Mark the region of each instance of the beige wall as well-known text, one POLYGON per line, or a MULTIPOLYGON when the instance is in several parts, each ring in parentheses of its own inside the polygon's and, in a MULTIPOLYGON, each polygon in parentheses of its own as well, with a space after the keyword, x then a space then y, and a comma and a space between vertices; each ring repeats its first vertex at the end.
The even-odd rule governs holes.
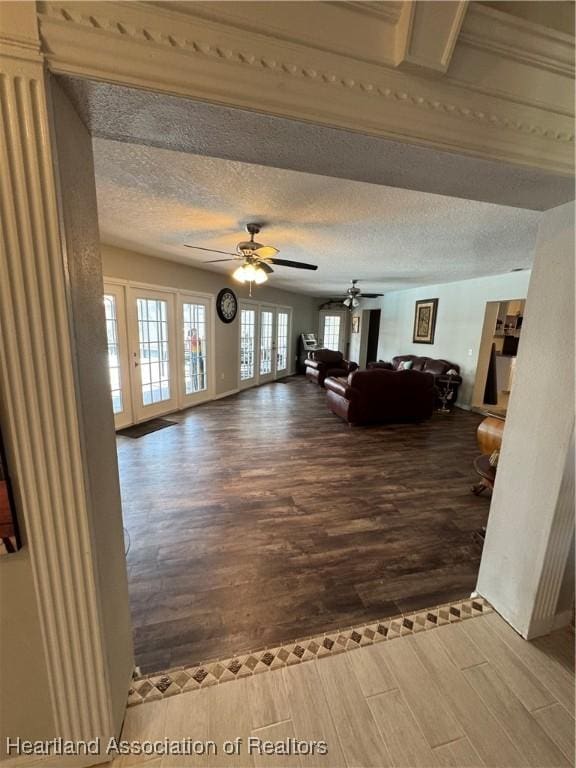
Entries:
MULTIPOLYGON (((101 249, 104 276, 211 294, 215 296, 224 287, 231 287, 240 301, 248 296, 248 287, 236 282, 226 275, 199 269, 194 267, 125 250, 102 244, 101 249)), ((292 357, 290 369, 294 371, 294 358, 297 352, 297 340, 300 333, 308 331, 318 332, 318 300, 312 297, 273 288, 273 277, 268 285, 253 287, 253 300, 292 307, 292 357)), ((215 337, 216 396, 238 388, 239 367, 238 314, 236 320, 226 325, 216 316, 215 337)))
POLYGON ((49 692, 48 677, 29 552, 25 545, 20 552, 0 558, 0 761, 5 757, 6 737, 20 737, 24 739, 47 739, 56 735, 49 692))

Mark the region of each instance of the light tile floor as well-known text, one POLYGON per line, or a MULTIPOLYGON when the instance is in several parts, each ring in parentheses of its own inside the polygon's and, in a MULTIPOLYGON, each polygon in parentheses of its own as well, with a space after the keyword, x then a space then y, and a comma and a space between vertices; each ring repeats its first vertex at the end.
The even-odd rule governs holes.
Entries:
POLYGON ((521 639, 495 612, 417 634, 237 680, 129 708, 122 737, 129 740, 176 739, 214 740, 219 753, 205 756, 146 758, 131 755, 115 759, 114 768, 143 764, 150 768, 190 766, 294 766, 363 767, 474 766, 551 768, 574 765, 574 634, 567 629, 530 643, 521 639), (273 756, 248 752, 248 737, 277 742, 298 738, 299 742, 326 741, 328 754, 273 756), (223 742, 241 738, 240 754, 224 755, 223 742))

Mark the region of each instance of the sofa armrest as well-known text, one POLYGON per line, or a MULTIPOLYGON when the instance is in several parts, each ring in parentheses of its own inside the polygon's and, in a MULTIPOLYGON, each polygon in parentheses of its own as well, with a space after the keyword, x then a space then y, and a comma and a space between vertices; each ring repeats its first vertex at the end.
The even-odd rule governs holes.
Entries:
POLYGON ((346 381, 342 381, 334 377, 327 377, 324 381, 324 388, 333 392, 347 399, 351 398, 350 397, 351 390, 346 381))
POLYGON ((318 361, 307 358, 305 361, 305 366, 310 368, 319 369, 321 364, 318 361))
POLYGON ((358 364, 356 362, 350 361, 343 361, 344 364, 346 368, 348 374, 352 373, 353 372, 359 368, 358 364))

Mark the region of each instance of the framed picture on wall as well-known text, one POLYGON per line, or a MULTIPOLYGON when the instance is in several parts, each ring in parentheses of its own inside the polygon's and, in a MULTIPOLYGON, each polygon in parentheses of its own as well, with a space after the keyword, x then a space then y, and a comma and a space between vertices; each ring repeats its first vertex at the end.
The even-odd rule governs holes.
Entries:
POLYGON ((436 320, 437 315, 438 299, 416 300, 415 307, 415 311, 413 337, 413 343, 433 344, 434 340, 436 320))
POLYGON ((352 317, 352 333, 359 333, 360 327, 360 317, 357 315, 352 317))
POLYGON ((0 556, 12 553, 21 548, 21 543, 18 528, 14 500, 12 492, 2 440, 2 436, 0 431, 0 556))

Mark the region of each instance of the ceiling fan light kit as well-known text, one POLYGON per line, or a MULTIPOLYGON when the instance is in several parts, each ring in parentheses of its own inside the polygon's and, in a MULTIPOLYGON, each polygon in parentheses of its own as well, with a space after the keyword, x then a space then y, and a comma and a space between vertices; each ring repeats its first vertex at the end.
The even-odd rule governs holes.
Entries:
POLYGON ((252 283, 261 284, 267 281, 268 278, 265 271, 260 266, 249 263, 248 264, 242 265, 235 270, 232 276, 234 279, 241 283, 252 283))

